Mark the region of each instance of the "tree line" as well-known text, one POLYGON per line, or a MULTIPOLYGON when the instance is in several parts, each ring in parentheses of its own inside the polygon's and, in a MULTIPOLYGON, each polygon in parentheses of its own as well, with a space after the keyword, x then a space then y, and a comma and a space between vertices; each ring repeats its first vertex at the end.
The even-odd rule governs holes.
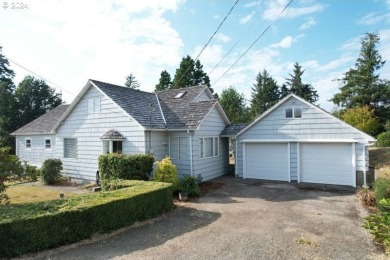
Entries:
MULTIPOLYGON (((377 49, 380 39, 378 33, 366 33, 361 40, 361 48, 354 67, 348 70, 340 81, 343 85, 339 88, 339 92, 334 95, 330 100, 339 108, 333 112, 333 115, 343 120, 349 124, 369 134, 375 136, 384 131, 390 131, 390 81, 386 79, 381 79, 378 71, 382 68, 385 63, 377 49)), ((318 94, 311 84, 303 83, 301 78, 304 71, 299 63, 295 63, 293 71, 286 80, 286 82, 279 87, 277 83, 266 70, 259 72, 253 85, 251 95, 251 99, 248 106, 243 94, 238 92, 233 86, 231 86, 223 90, 220 97, 220 102, 232 123, 246 123, 250 122, 259 116, 290 93, 293 93, 312 103, 318 101, 318 94)))

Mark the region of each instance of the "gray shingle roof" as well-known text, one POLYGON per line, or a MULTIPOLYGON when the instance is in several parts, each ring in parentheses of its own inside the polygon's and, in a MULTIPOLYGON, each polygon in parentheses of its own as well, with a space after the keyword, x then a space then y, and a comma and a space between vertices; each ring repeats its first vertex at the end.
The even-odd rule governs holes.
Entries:
POLYGON ((164 114, 168 129, 179 129, 196 128, 201 122, 207 114, 217 101, 215 100, 194 101, 197 96, 205 89, 205 86, 195 86, 197 87, 192 87, 180 89, 175 89, 161 92, 157 92, 160 102, 163 113, 164 114), (186 91, 184 95, 180 98, 174 98, 180 91, 186 91))
POLYGON ((52 133, 52 131, 55 125, 61 117, 65 112, 69 105, 60 105, 38 118, 13 132, 12 135, 38 134, 48 134, 52 133))
POLYGON ((240 132, 243 129, 247 126, 249 125, 247 124, 233 124, 228 126, 222 131, 220 135, 223 136, 234 136, 240 132))
POLYGON ((119 131, 112 129, 110 129, 110 130, 103 134, 100 138, 100 139, 105 140, 122 140, 126 139, 119 131))
POLYGON ((150 129, 149 108, 151 104, 155 110, 152 113, 152 118, 151 122, 152 128, 164 129, 166 126, 158 104, 157 98, 155 94, 138 90, 131 89, 107 83, 102 82, 95 80, 91 80, 92 84, 93 83, 115 102, 125 111, 130 115, 144 127, 150 129))

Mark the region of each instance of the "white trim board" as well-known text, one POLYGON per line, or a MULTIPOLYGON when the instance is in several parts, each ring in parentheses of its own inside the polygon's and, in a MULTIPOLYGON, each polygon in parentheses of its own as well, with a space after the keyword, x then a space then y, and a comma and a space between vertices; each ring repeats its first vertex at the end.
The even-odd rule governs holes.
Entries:
POLYGON ((287 143, 291 142, 304 143, 356 143, 359 141, 352 139, 245 139, 239 142, 246 143, 287 143))

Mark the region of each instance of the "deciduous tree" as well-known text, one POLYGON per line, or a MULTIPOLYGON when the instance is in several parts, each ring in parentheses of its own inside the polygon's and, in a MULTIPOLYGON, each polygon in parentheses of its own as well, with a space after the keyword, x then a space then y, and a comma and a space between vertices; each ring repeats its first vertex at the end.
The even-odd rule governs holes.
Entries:
POLYGON ((346 110, 342 113, 341 118, 347 123, 368 134, 372 134, 376 132, 380 126, 379 120, 378 119, 375 115, 374 110, 369 108, 368 106, 361 106, 363 107, 359 107, 351 108, 346 110))

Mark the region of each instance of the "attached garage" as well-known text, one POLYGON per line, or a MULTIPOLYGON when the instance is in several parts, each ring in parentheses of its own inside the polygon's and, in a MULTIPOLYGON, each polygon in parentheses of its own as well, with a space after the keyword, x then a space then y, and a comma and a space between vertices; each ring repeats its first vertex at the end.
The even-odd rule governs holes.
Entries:
POLYGON ((289 181, 289 151, 287 143, 248 143, 244 145, 246 150, 245 154, 246 178, 259 179, 275 180, 284 181, 289 181))
POLYGON ((344 185, 353 186, 355 182, 354 149, 354 144, 348 143, 301 143, 299 149, 299 155, 300 167, 299 171, 300 175, 300 182, 326 184, 344 185))

